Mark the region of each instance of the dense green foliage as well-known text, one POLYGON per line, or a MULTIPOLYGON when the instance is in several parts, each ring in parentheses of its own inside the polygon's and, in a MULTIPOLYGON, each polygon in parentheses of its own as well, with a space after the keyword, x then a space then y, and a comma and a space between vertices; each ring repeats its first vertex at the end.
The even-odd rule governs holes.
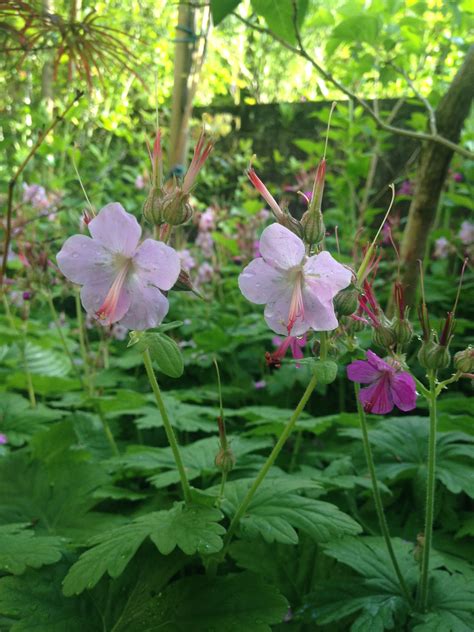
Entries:
MULTIPOLYGON (((0 630, 15 632, 123 632, 182 631, 263 632, 267 630, 350 632, 470 632, 474 627, 474 567, 472 382, 451 365, 438 371, 439 382, 455 377, 438 399, 433 537, 427 609, 406 599, 381 534, 353 386, 346 378, 346 365, 372 347, 370 327, 345 323, 331 338, 308 332, 303 360, 285 359, 277 369, 264 359, 278 344, 262 317, 263 309, 244 300, 236 279, 255 254, 262 229, 273 220, 243 174, 253 153, 253 142, 238 135, 238 119, 212 113, 212 106, 280 102, 280 125, 299 130, 290 101, 323 97, 329 103, 311 116, 318 133, 309 138, 296 132, 290 144, 255 158, 256 169, 269 173, 268 188, 299 220, 307 205, 299 192, 311 191, 315 168, 325 149, 324 133, 332 100, 342 93, 266 33, 253 30, 230 11, 295 45, 294 2, 281 0, 278 12, 265 0, 210 0, 214 24, 195 102, 211 108, 207 124, 216 139, 215 149, 202 171, 192 197, 194 219, 174 231, 170 243, 180 254, 196 291, 170 290, 170 311, 162 325, 147 332, 129 332, 118 324, 106 328, 83 313, 77 290, 58 270, 55 256, 68 236, 86 230, 82 217, 87 206, 74 168, 75 164, 94 209, 116 200, 140 220, 147 237, 155 231, 140 215, 151 181, 145 140, 153 137, 156 99, 167 146, 177 5, 164 2, 131 2, 128 12, 116 1, 84 2, 74 19, 84 21, 94 8, 101 24, 114 29, 125 53, 113 61, 97 56, 98 69, 74 66, 68 78, 69 55, 60 57, 48 101, 40 74, 54 59, 60 37, 51 25, 42 32, 36 52, 9 51, 0 74, 2 207, 6 207, 8 182, 33 146, 38 134, 81 88, 85 93, 30 160, 14 191, 11 244, 0 325, 0 630), (318 383, 284 447, 238 521, 233 521, 314 375, 318 383), (188 499, 169 439, 168 419, 175 433, 190 490, 188 499), (148 353, 160 384, 165 417, 146 367, 148 353)), ((404 76, 436 107, 466 50, 471 13, 468 2, 403 1, 335 2, 331 9, 315 0, 297 0, 298 18, 307 48, 344 84, 364 97, 406 99, 410 108, 402 124, 424 131, 429 116, 404 76)), ((379 262, 373 286, 381 306, 388 303, 397 274, 397 254, 416 175, 415 162, 395 137, 380 131, 359 105, 347 100, 336 107, 328 139, 326 188, 323 206, 327 249, 356 271, 386 211, 386 185, 393 180, 397 191, 388 232, 378 243, 379 262)), ((369 440, 393 549, 410 596, 416 597, 424 544, 426 483, 430 458, 429 406, 420 392, 415 411, 368 417, 369 440)), ((472 223, 473 161, 454 156, 425 259, 425 294, 433 328, 439 331, 454 303, 464 258, 469 260, 457 309, 452 354, 469 346, 474 298, 472 223)), ((415 334, 402 356, 417 379, 427 386, 426 371, 417 361, 422 332, 412 309, 415 334)), ((12 48, 25 19, 6 8, 2 45, 12 48)), ((467 122, 461 142, 472 149, 472 122, 467 122)), ((380 102, 380 112, 390 117, 396 101, 380 102)), ((57 2, 56 11, 67 21, 68 3, 57 2)))

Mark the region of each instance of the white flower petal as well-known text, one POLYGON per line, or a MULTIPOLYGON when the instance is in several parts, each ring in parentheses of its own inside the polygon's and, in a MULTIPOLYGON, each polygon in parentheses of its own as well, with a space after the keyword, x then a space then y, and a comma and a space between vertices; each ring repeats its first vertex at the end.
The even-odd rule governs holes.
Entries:
POLYGON ((264 304, 270 301, 272 297, 285 290, 288 284, 287 280, 282 276, 281 272, 266 263, 263 258, 259 257, 250 262, 244 269, 240 275, 238 281, 240 290, 246 299, 257 304, 264 304))
POLYGON ((131 257, 137 247, 139 239, 141 235, 141 228, 136 218, 131 214, 126 212, 122 206, 118 203, 110 203, 101 209, 97 216, 88 224, 89 231, 93 238, 98 241, 113 253, 120 253, 127 257, 131 257))
POLYGON ((154 285, 163 290, 169 290, 176 282, 180 273, 181 265, 179 255, 174 249, 162 242, 151 239, 146 239, 136 251, 133 260, 135 267, 135 272, 140 278, 144 282, 154 285))
POLYGON ((109 251, 100 243, 84 235, 74 235, 66 240, 56 258, 60 270, 69 280, 75 283, 83 285, 92 282, 98 282, 108 283, 110 287, 115 274, 115 267, 113 263, 113 257, 109 251))
POLYGON ((305 248, 303 242, 299 237, 283 226, 277 223, 274 223, 266 228, 262 233, 259 244, 259 250, 265 261, 273 267, 285 270, 301 264, 305 255, 305 248))

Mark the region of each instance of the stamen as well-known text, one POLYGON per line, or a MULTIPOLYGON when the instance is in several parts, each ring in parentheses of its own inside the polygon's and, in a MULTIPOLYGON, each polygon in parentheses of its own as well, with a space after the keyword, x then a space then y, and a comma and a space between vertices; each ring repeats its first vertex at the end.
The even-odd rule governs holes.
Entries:
POLYGON ((288 335, 290 335, 292 329, 298 317, 304 317, 304 306, 302 292, 302 274, 298 273, 297 277, 296 277, 291 300, 287 327, 288 335))
POLYGON ((116 312, 120 296, 130 268, 130 261, 126 261, 128 262, 123 266, 113 282, 102 304, 96 313, 96 316, 107 325, 113 324, 116 320, 116 312))

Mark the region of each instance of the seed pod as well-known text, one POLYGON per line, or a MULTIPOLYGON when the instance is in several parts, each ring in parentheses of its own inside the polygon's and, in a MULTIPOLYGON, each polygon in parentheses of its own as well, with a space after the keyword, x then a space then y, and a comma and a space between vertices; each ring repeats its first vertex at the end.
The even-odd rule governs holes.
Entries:
POLYGON ((147 197, 144 203, 142 211, 144 216, 147 221, 154 225, 162 225, 165 221, 162 215, 164 193, 162 189, 157 187, 152 187, 149 192, 147 197))
POLYGON ((451 357, 448 348, 440 344, 431 338, 428 342, 423 342, 418 354, 418 359, 422 367, 433 370, 442 369, 446 368, 450 365, 451 357))
POLYGON ((457 371, 464 373, 474 373, 474 350, 471 346, 461 351, 457 352, 454 356, 454 366, 457 371))
POLYGON ((232 470, 235 464, 235 457, 230 447, 227 446, 226 448, 221 448, 216 456, 215 460, 215 464, 218 469, 222 472, 227 474, 232 470))
POLYGON ((357 310, 358 306, 359 290, 352 284, 346 288, 338 292, 334 299, 334 306, 338 317, 346 316, 350 316, 357 310))
POLYGON ((193 209, 189 202, 189 195, 184 193, 179 189, 175 189, 175 190, 165 195, 163 199, 162 212, 162 217, 165 222, 173 226, 184 224, 193 216, 193 209))
POLYGON ((304 214, 301 220, 301 224, 303 228, 304 241, 310 245, 319 244, 324 239, 326 230, 323 218, 321 211, 315 211, 308 210, 304 214))
POLYGON ((402 319, 396 318, 392 328, 397 344, 403 347, 409 344, 413 336, 413 328, 410 322, 406 318, 402 319))
POLYGON ((372 339, 375 344, 380 347, 388 351, 389 351, 397 344, 397 340, 390 321, 387 321, 383 324, 381 324, 373 329, 372 339))

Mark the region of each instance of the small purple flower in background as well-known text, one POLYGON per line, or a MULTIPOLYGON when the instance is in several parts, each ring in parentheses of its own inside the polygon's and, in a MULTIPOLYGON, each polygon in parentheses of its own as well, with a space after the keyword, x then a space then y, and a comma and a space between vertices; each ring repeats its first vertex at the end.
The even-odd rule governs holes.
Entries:
POLYGON ((270 211, 267 210, 269 209, 261 209, 257 214, 256 216, 259 221, 259 222, 264 223, 269 219, 271 215, 270 211))
POLYGON ((387 219, 384 223, 382 229, 382 242, 385 246, 392 243, 392 229, 391 222, 389 218, 387 218, 387 219))
POLYGON ((208 232, 200 231, 195 241, 195 245, 199 247, 204 257, 210 258, 213 254, 213 246, 214 242, 211 234, 208 232))
POLYGON ((357 360, 348 365, 347 370, 348 377, 351 381, 370 385, 361 389, 359 394, 360 400, 366 412, 376 414, 386 414, 392 411, 394 405, 404 412, 416 408, 416 387, 414 379, 408 372, 402 371, 399 363, 391 359, 388 362, 380 358, 369 349, 366 353, 367 360, 357 360))
POLYGON ((88 314, 95 314, 103 326, 118 322, 130 329, 141 330, 157 326, 168 312, 169 304, 162 291, 170 290, 177 281, 180 271, 180 260, 175 250, 163 243, 148 238, 139 246, 141 228, 134 216, 126 212, 119 203, 106 205, 87 226, 93 238, 82 235, 74 235, 66 241, 57 256, 58 265, 62 273, 72 282, 83 286, 81 290, 81 301, 88 314))
POLYGON ((214 270, 212 266, 207 262, 203 262, 199 267, 197 273, 197 277, 196 281, 198 285, 210 282, 212 279, 214 274, 214 270))
POLYGON ((414 189, 413 184, 410 180, 407 180, 403 181, 400 187, 397 191, 397 195, 412 196, 414 192, 414 189))
POLYGON ((214 230, 215 226, 215 212, 210 206, 201 216, 199 222, 199 231, 210 231, 214 230))
POLYGON ((447 258, 449 254, 451 249, 451 245, 448 239, 444 237, 439 237, 441 238, 436 239, 434 243, 435 247, 433 253, 433 257, 437 259, 443 259, 447 258))
POLYGON ((35 184, 29 185, 23 182, 23 202, 30 204, 35 208, 40 210, 44 210, 48 208, 50 204, 45 190, 41 185, 35 184))
POLYGON ((185 271, 189 271, 194 268, 196 264, 195 260, 192 255, 188 249, 181 249, 183 250, 177 251, 177 253, 180 259, 181 264, 181 268, 185 270, 185 271))
POLYGON ((0 433, 0 445, 4 445, 8 443, 8 439, 6 435, 4 433, 0 433))
POLYGON ((260 390, 265 388, 267 384, 265 380, 258 380, 260 381, 256 381, 253 383, 254 387, 256 390, 260 390))
POLYGON ((458 236, 462 243, 467 246, 471 245, 474 241, 474 223, 469 221, 465 221, 461 223, 461 228, 458 234, 458 236))
POLYGON ((464 178, 462 173, 458 172, 454 172, 452 175, 452 179, 456 182, 458 183, 463 182, 464 178))
POLYGON ((146 184, 145 179, 143 175, 140 174, 136 176, 135 183, 135 188, 139 190, 143 190, 145 188, 146 184))
POLYGON ((263 230, 260 241, 260 251, 262 256, 253 260, 239 276, 239 286, 242 293, 249 301, 258 304, 266 304, 264 315, 268 325, 275 333, 296 336, 300 336, 310 329, 318 331, 329 331, 337 328, 338 323, 334 310, 333 299, 338 292, 351 284, 352 272, 339 263, 326 251, 308 258, 305 253, 305 246, 301 239, 282 225, 275 223, 263 230))

